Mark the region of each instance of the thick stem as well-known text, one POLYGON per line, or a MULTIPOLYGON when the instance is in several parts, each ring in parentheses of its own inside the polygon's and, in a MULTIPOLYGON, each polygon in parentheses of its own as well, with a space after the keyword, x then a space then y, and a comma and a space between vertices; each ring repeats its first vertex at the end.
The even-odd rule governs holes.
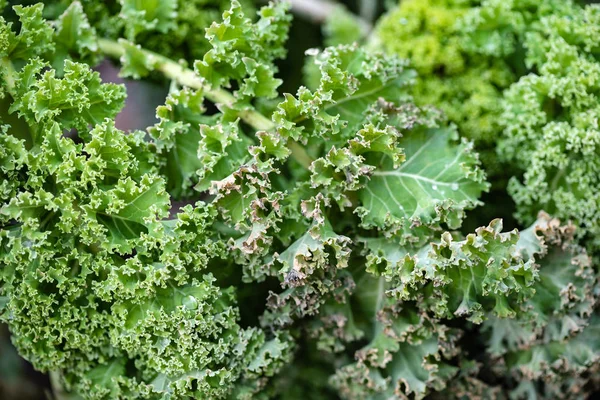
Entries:
POLYGON ((290 149, 292 157, 301 165, 308 170, 313 160, 306 151, 302 145, 290 139, 288 143, 288 148, 290 149))
POLYGON ((360 5, 360 15, 362 19, 371 23, 375 18, 377 12, 377 8, 378 4, 377 0, 361 0, 360 5))
MULTIPOLYGON (((159 54, 146 50, 140 50, 152 59, 155 69, 163 73, 164 76, 184 86, 202 90, 206 98, 217 104, 232 105, 236 100, 232 94, 225 90, 219 88, 215 89, 208 87, 204 83, 193 71, 170 59, 159 54)), ((255 110, 240 110, 237 114, 242 120, 257 130, 262 130, 266 131, 274 129, 275 125, 271 120, 255 110)), ((126 50, 121 43, 115 41, 104 39, 99 39, 99 48, 106 55, 117 58, 122 58, 126 50)), ((292 153, 292 157, 300 164, 307 169, 313 161, 300 144, 290 140, 288 146, 292 153)))
MULTIPOLYGON (((344 7, 333 0, 288 0, 290 3, 292 12, 299 16, 316 24, 321 24, 331 17, 337 7, 344 7)), ((362 30, 366 33, 370 32, 372 28, 372 19, 368 20, 360 16, 356 16, 356 20, 360 25, 362 30)), ((376 9, 371 12, 368 14, 375 14, 376 9)), ((261 0, 266 3, 270 0, 261 0)), ((376 0, 373 0, 376 8, 376 0)))
POLYGON ((334 2, 327 0, 290 0, 292 11, 301 16, 315 23, 323 23, 335 10, 337 6, 334 2))
POLYGON ((84 400, 79 395, 71 393, 66 392, 61 382, 61 377, 60 372, 56 371, 50 371, 49 375, 51 387, 52 389, 52 393, 57 400, 84 400))
MULTIPOLYGON (((232 94, 225 90, 219 88, 215 89, 209 88, 193 71, 170 59, 161 55, 148 50, 140 50, 153 60, 156 70, 160 71, 164 76, 178 83, 183 86, 203 90, 205 97, 216 104, 232 105, 236 100, 232 94)), ((253 110, 243 110, 238 112, 238 116, 247 123, 258 130, 271 130, 274 126, 273 122, 261 114, 253 110)), ((116 58, 120 58, 124 55, 125 50, 121 43, 115 41, 104 39, 99 39, 99 47, 102 52, 107 55, 116 58)))
POLYGON ((16 72, 12 63, 8 58, 5 57, 0 60, 0 64, 5 72, 4 76, 3 76, 8 93, 14 98, 15 96, 15 79, 16 72))

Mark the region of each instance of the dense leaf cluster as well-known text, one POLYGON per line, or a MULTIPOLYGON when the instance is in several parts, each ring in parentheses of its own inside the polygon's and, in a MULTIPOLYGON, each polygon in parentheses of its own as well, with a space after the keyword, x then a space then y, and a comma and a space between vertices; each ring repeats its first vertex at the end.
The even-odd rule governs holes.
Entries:
POLYGON ((307 86, 281 95, 278 62, 285 58, 291 17, 287 3, 274 2, 251 14, 252 6, 235 1, 57 1, 7 8, 0 21, 0 72, 2 103, 0 141, 0 319, 8 325, 16 349, 39 370, 55 375, 61 390, 89 399, 281 399, 520 398, 583 398, 599 385, 600 356, 597 269, 593 263, 600 241, 598 90, 600 6, 579 7, 570 1, 405 0, 382 19, 367 46, 338 44, 346 33, 359 40, 366 32, 344 29, 353 18, 328 23, 330 47, 307 52, 307 86), (114 123, 126 100, 125 86, 104 82, 93 67, 106 57, 118 60, 122 77, 171 80, 168 97, 156 110, 157 122, 143 131, 123 132, 114 123), (469 211, 482 204, 481 195, 490 189, 477 149, 494 176, 517 171, 508 188, 528 229, 504 232, 501 219, 477 222, 482 226, 468 235, 459 231, 469 211))
POLYGON ((419 73, 419 79, 413 93, 418 104, 433 104, 441 108, 451 121, 455 122, 464 136, 473 139, 484 156, 484 162, 491 175, 499 175, 504 167, 500 164, 495 155, 495 144, 503 129, 502 104, 503 91, 528 71, 524 58, 526 35, 537 27, 540 19, 547 15, 570 15, 574 6, 571 0, 530 1, 526 0, 497 1, 492 0, 408 0, 403 2, 379 20, 371 45, 412 60, 412 64, 419 73))

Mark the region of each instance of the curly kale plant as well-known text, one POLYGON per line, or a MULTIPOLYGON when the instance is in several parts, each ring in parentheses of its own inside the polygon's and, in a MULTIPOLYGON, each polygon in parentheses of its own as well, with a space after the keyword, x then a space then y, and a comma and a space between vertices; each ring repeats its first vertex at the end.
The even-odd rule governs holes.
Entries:
MULTIPOLYGON (((432 21, 432 32, 448 37, 447 47, 426 37, 407 54, 422 78, 403 59, 352 44, 308 51, 311 88, 301 87, 294 93, 281 93, 280 62, 286 58, 291 15, 287 3, 273 1, 250 16, 251 6, 236 1, 138 1, 102 2, 86 0, 6 7, 0 22, 0 77, 2 101, 0 141, 0 319, 7 324, 18 352, 37 369, 52 375, 55 394, 92 399, 278 399, 525 398, 582 398, 598 386, 600 318, 594 310, 599 294, 593 259, 600 234, 591 219, 597 216, 597 172, 593 164, 597 131, 598 6, 525 7, 523 25, 490 28, 493 33, 459 41, 466 30, 448 23, 457 19, 487 26, 484 13, 476 20, 472 2, 457 2, 442 21, 432 21), (459 134, 466 128, 471 138, 496 136, 503 128, 498 154, 526 172, 509 186, 528 229, 503 232, 502 220, 482 221, 474 234, 459 231, 465 219, 490 187, 473 142, 459 134), (104 82, 94 67, 107 57, 118 63, 123 78, 170 81, 168 97, 156 110, 157 122, 142 131, 123 132, 114 123, 126 100, 125 86, 104 82), (522 79, 500 96, 516 75, 509 67, 522 39, 527 47, 526 66, 539 72, 522 79), (449 92, 459 89, 466 97, 434 93, 428 86, 449 92), (487 86, 460 84, 474 75, 487 86), (493 43, 513 44, 488 54, 493 43), (496 43, 496 32, 516 40, 496 43)), ((407 0, 402 7, 422 7, 407 0)), ((480 11, 499 2, 487 1, 480 11)))
POLYGON ((500 129, 498 117, 501 111, 500 101, 503 89, 515 80, 513 72, 504 58, 497 55, 473 51, 468 45, 459 23, 481 1, 447 0, 405 0, 379 21, 374 39, 375 46, 383 48, 387 52, 399 55, 410 59, 412 64, 419 74, 418 82, 414 89, 414 95, 417 102, 424 104, 433 104, 439 107, 447 114, 449 119, 457 124, 464 136, 474 139, 480 146, 487 147, 494 142, 500 129))
POLYGON ((524 171, 523 177, 514 177, 508 189, 518 205, 518 216, 524 221, 530 221, 536 209, 543 208, 558 216, 571 219, 583 228, 579 231, 581 235, 587 235, 591 246, 595 249, 600 248, 600 183, 599 166, 600 146, 599 107, 600 73, 599 43, 600 6, 591 5, 584 8, 573 7, 568 14, 549 15, 541 20, 539 29, 527 35, 526 44, 528 51, 526 60, 528 65, 537 72, 523 77, 505 93, 502 113, 504 134, 499 146, 500 155, 508 162, 515 163, 524 171))
POLYGON ((500 176, 499 170, 513 174, 508 190, 517 204, 517 218, 526 225, 534 221, 539 210, 544 209, 559 217, 572 220, 581 227, 577 236, 585 236, 588 244, 597 248, 599 233, 597 220, 600 216, 598 169, 594 160, 598 158, 598 80, 599 72, 598 43, 599 5, 578 6, 574 1, 489 0, 471 1, 444 0, 412 1, 404 1, 380 20, 373 42, 389 53, 409 57, 420 74, 414 94, 418 103, 428 103, 438 105, 458 127, 461 135, 474 139, 489 173, 500 176))
POLYGON ((433 104, 441 108, 452 122, 457 124, 462 135, 475 141, 477 148, 482 151, 484 163, 492 175, 499 175, 504 168, 497 159, 494 147, 503 129, 503 121, 501 99, 505 90, 531 67, 529 63, 525 65, 523 47, 527 48, 526 35, 536 29, 541 18, 547 15, 570 15, 574 7, 571 0, 404 0, 379 21, 371 45, 387 52, 409 58, 420 75, 414 90, 414 97, 418 104, 433 104))

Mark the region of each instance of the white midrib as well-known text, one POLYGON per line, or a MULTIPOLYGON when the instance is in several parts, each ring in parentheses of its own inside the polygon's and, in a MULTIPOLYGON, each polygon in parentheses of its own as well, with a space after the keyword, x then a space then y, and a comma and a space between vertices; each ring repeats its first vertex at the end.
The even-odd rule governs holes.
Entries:
POLYGON ((381 176, 388 177, 386 176, 404 177, 422 181, 427 182, 433 185, 447 186, 450 187, 458 183, 451 183, 439 181, 418 175, 395 170, 391 171, 377 171, 373 172, 372 176, 381 176))

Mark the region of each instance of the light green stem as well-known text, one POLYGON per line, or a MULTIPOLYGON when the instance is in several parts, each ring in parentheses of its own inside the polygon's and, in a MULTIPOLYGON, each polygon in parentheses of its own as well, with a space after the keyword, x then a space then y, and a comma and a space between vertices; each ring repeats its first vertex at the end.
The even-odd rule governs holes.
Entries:
MULTIPOLYGON (((170 59, 154 52, 145 49, 141 49, 145 54, 153 60, 153 64, 156 70, 160 71, 164 76, 178 83, 183 86, 202 90, 206 98, 217 104, 230 105, 234 104, 236 100, 234 96, 226 90, 218 88, 216 89, 208 87, 204 83, 193 71, 170 59)), ((257 130, 269 131, 275 128, 275 124, 271 120, 255 110, 241 110, 236 113, 243 121, 257 130)), ((120 58, 125 54, 125 49, 123 45, 116 41, 105 39, 99 39, 99 47, 102 52, 108 56, 116 58, 120 58)), ((300 164, 307 169, 313 161, 300 144, 290 140, 288 146, 292 153, 292 157, 300 164)))
POLYGON ((5 84, 9 94, 14 98, 15 96, 15 84, 16 86, 15 80, 16 72, 12 63, 8 58, 5 57, 0 60, 0 63, 5 72, 4 76, 5 84))
POLYGON ((377 12, 377 8, 378 4, 377 1, 371 0, 360 0, 360 17, 364 20, 370 23, 374 20, 377 12))
POLYGON ((290 139, 288 142, 288 148, 290 149, 292 157, 301 165, 308 170, 313 160, 306 151, 302 145, 290 139))
POLYGON ((79 395, 71 393, 66 392, 62 385, 60 372, 56 371, 50 371, 49 375, 50 381, 51 386, 54 397, 58 400, 84 400, 79 395))
MULTIPOLYGON (((193 71, 166 57, 148 50, 140 50, 148 55, 154 62, 155 69, 159 71, 166 77, 177 82, 183 86, 203 90, 205 97, 216 104, 232 105, 236 100, 232 94, 225 90, 219 88, 215 89, 209 88, 193 71)), ((238 114, 241 119, 253 127, 258 130, 269 130, 274 128, 273 122, 261 114, 253 110, 242 110, 238 114)), ((112 57, 119 58, 124 55, 125 51, 124 47, 118 42, 105 39, 99 39, 99 48, 105 54, 112 57)))

